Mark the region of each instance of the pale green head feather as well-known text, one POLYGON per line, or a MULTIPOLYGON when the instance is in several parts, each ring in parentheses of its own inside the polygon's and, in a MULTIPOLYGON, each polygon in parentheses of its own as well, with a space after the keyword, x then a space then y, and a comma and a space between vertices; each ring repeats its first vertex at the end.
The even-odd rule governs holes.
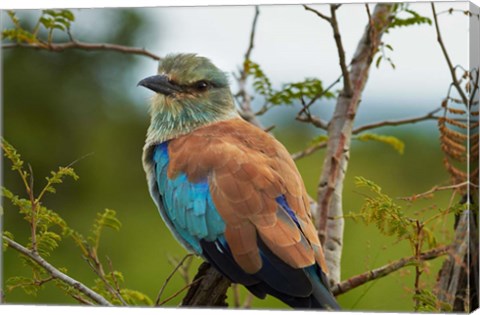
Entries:
POLYGON ((166 84, 175 89, 175 92, 167 93, 157 93, 153 96, 150 109, 151 117, 151 124, 148 131, 147 142, 162 142, 190 132, 200 127, 216 122, 238 117, 226 74, 215 66, 209 59, 192 54, 176 54, 166 56, 161 62, 158 69, 158 74, 167 80, 166 84))

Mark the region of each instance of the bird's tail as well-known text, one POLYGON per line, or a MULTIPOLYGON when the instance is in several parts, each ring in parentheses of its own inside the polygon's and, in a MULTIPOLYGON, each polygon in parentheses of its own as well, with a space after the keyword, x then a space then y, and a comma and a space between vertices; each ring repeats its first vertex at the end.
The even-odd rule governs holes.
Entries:
POLYGON ((328 310, 339 310, 341 309, 339 305, 331 292, 328 287, 328 280, 325 274, 322 270, 316 266, 312 266, 305 269, 306 272, 311 281, 313 287, 313 291, 310 297, 310 302, 311 308, 315 309, 316 308, 328 310))

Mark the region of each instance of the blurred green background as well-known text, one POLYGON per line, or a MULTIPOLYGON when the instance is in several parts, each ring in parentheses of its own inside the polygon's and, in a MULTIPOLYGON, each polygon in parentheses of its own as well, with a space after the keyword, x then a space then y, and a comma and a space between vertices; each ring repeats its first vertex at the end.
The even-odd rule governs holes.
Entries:
MULTIPOLYGON (((111 257, 114 268, 124 273, 126 287, 144 292, 153 299, 173 267, 167 260, 167 255, 181 257, 186 253, 175 241, 165 227, 148 193, 141 162, 141 153, 148 122, 148 99, 138 97, 136 83, 141 79, 134 70, 145 62, 150 62, 153 72, 157 64, 138 57, 109 52, 91 52, 69 51, 61 53, 16 49, 3 52, 3 136, 18 149, 24 160, 33 166, 36 187, 42 187, 44 177, 59 166, 67 164, 89 153, 94 153, 78 162, 74 167, 80 177, 79 181, 68 180, 58 187, 56 195, 47 195, 43 203, 60 213, 73 228, 87 234, 96 214, 106 208, 114 209, 123 225, 120 232, 105 231, 100 252, 102 258, 111 257)), ((384 128, 375 132, 396 136, 406 143, 405 153, 401 155, 385 144, 373 142, 359 143, 354 141, 343 196, 344 212, 359 212, 366 190, 354 186, 354 176, 362 176, 376 182, 392 197, 407 196, 430 189, 434 185, 447 183, 448 177, 443 167, 436 125, 433 121, 396 128, 384 128)), ((408 244, 381 236, 375 228, 346 219, 341 278, 346 278, 411 254, 408 244)), ((339 302, 345 310, 379 310, 409 311, 413 309, 413 266, 384 278, 374 281, 340 296, 339 302)), ((95 14, 102 17, 103 24, 115 23, 115 27, 94 35, 88 40, 138 46, 144 46, 141 34, 155 25, 142 10, 97 9, 95 14)), ((305 148, 318 131, 294 120, 295 109, 280 107, 272 110, 264 119, 266 125, 275 122, 274 134, 292 153, 305 148)), ((54 265, 68 268, 68 274, 92 286, 95 276, 72 241, 67 238, 49 259, 54 265)), ((5 292, 6 303, 71 304, 77 303, 48 283, 36 296, 29 296, 19 289, 5 292)), ((298 161, 298 166, 311 196, 315 196, 317 184, 323 161, 323 151, 298 161)), ((4 229, 13 233, 17 241, 26 244, 29 226, 7 201, 4 205, 4 229)), ((4 254, 3 271, 4 279, 19 275, 30 276, 30 271, 21 264, 16 252, 8 249, 4 254)), ((450 194, 446 193, 438 193, 434 200, 420 201, 411 206, 404 202, 406 211, 412 214, 433 204, 445 208, 450 194)), ((19 177, 9 170, 10 163, 4 159, 3 185, 18 194, 24 195, 19 177)), ((430 271, 421 278, 431 289, 442 259, 430 262, 430 271)), ((264 300, 254 299, 254 308, 287 308, 272 297, 264 300)), ((163 296, 168 297, 185 285, 177 274, 168 286, 163 296)), ((190 271, 193 276, 200 261, 196 257, 190 271)), ((167 304, 175 307, 180 301, 181 295, 167 304)), ((449 232, 452 220, 443 224, 449 232)), ((449 233, 440 235, 440 240, 450 237, 449 233)), ((406 110, 401 117, 411 116, 406 110)), ((363 116, 368 118, 370 114, 363 111, 363 116)), ((392 102, 387 106, 401 106, 392 102)))

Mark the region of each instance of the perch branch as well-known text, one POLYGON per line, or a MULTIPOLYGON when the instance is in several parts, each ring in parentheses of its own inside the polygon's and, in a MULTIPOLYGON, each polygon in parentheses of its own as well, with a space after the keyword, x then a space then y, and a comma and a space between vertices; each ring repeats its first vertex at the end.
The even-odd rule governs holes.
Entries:
POLYGON ((29 258, 49 273, 53 277, 63 282, 73 288, 77 290, 100 305, 107 306, 112 306, 112 304, 103 297, 82 283, 74 279, 63 273, 49 263, 45 260, 37 253, 30 250, 24 247, 18 243, 12 240, 7 237, 3 236, 3 238, 7 243, 9 247, 17 251, 21 254, 29 258))
MULTIPOLYGON (((337 284, 332 287, 332 293, 336 296, 347 292, 366 283, 386 276, 404 267, 411 265, 417 261, 417 256, 410 256, 410 257, 397 260, 383 266, 363 273, 352 277, 337 284)), ((438 247, 423 253, 419 254, 420 261, 425 261, 434 259, 443 255, 447 254, 450 246, 441 246, 443 247, 438 247)))

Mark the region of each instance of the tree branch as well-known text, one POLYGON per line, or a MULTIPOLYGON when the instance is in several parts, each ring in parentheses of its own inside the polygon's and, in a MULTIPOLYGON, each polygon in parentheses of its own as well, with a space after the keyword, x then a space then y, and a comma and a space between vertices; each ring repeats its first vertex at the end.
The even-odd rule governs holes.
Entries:
POLYGON ((434 193, 438 191, 448 190, 457 189, 466 186, 477 186, 472 183, 468 181, 466 181, 461 183, 452 185, 444 186, 435 186, 429 190, 425 192, 421 193, 408 197, 400 197, 401 200, 413 201, 420 198, 427 198, 431 196, 434 193))
POLYGON ((397 120, 390 120, 382 121, 361 126, 353 130, 351 134, 357 134, 367 130, 374 129, 386 126, 397 126, 407 124, 411 124, 427 120, 436 120, 439 118, 434 115, 442 109, 438 108, 422 116, 416 117, 397 120))
POLYGON ((347 96, 351 96, 352 92, 352 85, 350 79, 350 75, 346 63, 345 52, 341 38, 341 35, 339 29, 338 22, 336 16, 336 11, 338 8, 336 4, 330 5, 331 13, 331 18, 330 23, 333 30, 335 42, 336 44, 339 58, 339 62, 341 69, 344 83, 343 92, 347 96))
POLYGON ((231 283, 227 278, 223 276, 214 268, 208 263, 204 262, 200 266, 196 275, 186 295, 183 299, 181 305, 184 306, 227 306, 226 301, 226 292, 231 283), (201 281, 197 280, 201 278, 201 281))
POLYGON ((466 95, 462 89, 458 80, 455 72, 455 68, 452 63, 449 55, 447 51, 441 35, 435 5, 432 1, 431 6, 433 14, 435 28, 437 36, 437 40, 441 48, 443 54, 448 65, 451 75, 453 84, 455 87, 461 98, 463 103, 468 107, 468 99, 466 95))
POLYGON ((103 43, 87 43, 74 40, 68 42, 62 43, 45 43, 29 44, 17 43, 3 44, 2 49, 23 48, 45 50, 53 52, 62 52, 66 50, 73 49, 83 50, 88 51, 115 51, 130 54, 145 56, 157 61, 162 60, 159 56, 154 54, 151 52, 141 48, 125 46, 115 44, 103 43))
POLYGON ((302 6, 306 9, 304 10, 310 11, 314 13, 319 17, 325 20, 330 23, 331 23, 331 18, 312 8, 306 5, 304 5, 302 6))
MULTIPOLYGON (((413 264, 417 262, 417 256, 410 256, 410 257, 397 260, 383 266, 363 273, 352 277, 337 284, 332 287, 332 293, 337 296, 341 294, 345 293, 366 283, 386 276, 402 268, 413 264)), ((420 254, 420 261, 424 261, 431 260, 444 255, 448 253, 450 246, 441 246, 420 254)))
POLYGON ((310 155, 314 153, 320 149, 324 148, 327 146, 327 142, 322 142, 320 143, 319 143, 307 148, 304 150, 291 154, 292 159, 297 160, 310 155))
MULTIPOLYGON (((317 224, 319 235, 323 245, 331 280, 335 283, 340 281, 340 265, 343 242, 343 230, 344 222, 342 218, 343 214, 342 203, 342 197, 343 183, 348 165, 350 144, 354 120, 364 87, 367 81, 373 57, 379 46, 384 31, 391 21, 392 4, 381 3, 376 5, 370 21, 368 23, 350 64, 350 70, 344 79, 347 83, 338 98, 333 115, 328 128, 328 135, 327 150, 324 161, 317 192, 317 209, 318 217, 317 224)), ((343 51, 343 46, 338 46, 338 36, 337 39, 337 46, 339 53, 343 51)))
POLYGON ((21 254, 31 259, 38 265, 48 272, 51 276, 63 282, 73 288, 77 290, 100 305, 107 306, 114 306, 102 296, 97 293, 82 283, 74 279, 63 273, 57 269, 45 260, 37 253, 30 250, 24 247, 18 243, 12 240, 5 236, 2 237, 7 243, 9 247, 17 251, 21 254))
POLYGON ((257 126, 263 129, 259 121, 256 116, 251 107, 251 97, 248 93, 246 89, 246 83, 248 76, 247 66, 247 62, 250 60, 250 56, 254 46, 255 33, 259 14, 259 10, 258 6, 255 6, 255 11, 254 18, 252 24, 250 35, 249 45, 245 54, 243 65, 243 67, 240 71, 240 76, 237 80, 239 85, 239 90, 237 94, 242 100, 240 103, 241 115, 244 119, 257 126))

